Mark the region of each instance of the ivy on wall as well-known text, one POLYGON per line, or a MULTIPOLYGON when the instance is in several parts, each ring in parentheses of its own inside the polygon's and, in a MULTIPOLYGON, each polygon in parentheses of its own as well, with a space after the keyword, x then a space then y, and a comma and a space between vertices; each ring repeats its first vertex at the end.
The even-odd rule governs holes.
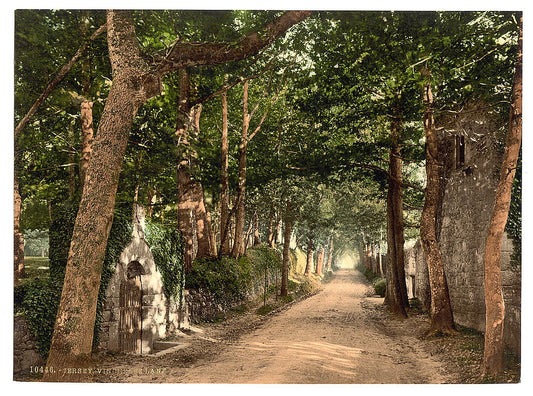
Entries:
MULTIPOLYGON (((49 249, 50 267, 50 274, 49 279, 36 279, 15 290, 15 312, 23 312, 26 318, 30 332, 34 335, 39 353, 46 359, 50 346, 56 314, 59 304, 72 233, 77 212, 77 205, 73 203, 68 203, 54 208, 53 221, 50 227, 50 245, 49 249)), ((116 208, 104 260, 97 307, 97 314, 94 332, 93 346, 98 345, 103 306, 105 301, 105 291, 116 266, 120 254, 131 240, 133 228, 131 220, 131 207, 116 208)))
POLYGON ((220 304, 228 306, 244 300, 253 293, 253 285, 262 283, 266 272, 269 277, 273 277, 281 272, 281 255, 279 251, 266 247, 249 248, 246 256, 237 259, 226 256, 219 258, 201 258, 194 261, 193 271, 187 274, 185 286, 187 289, 206 290, 211 293, 220 304))
POLYGON ((159 223, 151 222, 147 222, 145 226, 145 238, 151 250, 157 268, 161 273, 164 291, 167 300, 178 298, 181 294, 183 287, 184 280, 183 265, 184 244, 175 225, 166 225, 159 223))

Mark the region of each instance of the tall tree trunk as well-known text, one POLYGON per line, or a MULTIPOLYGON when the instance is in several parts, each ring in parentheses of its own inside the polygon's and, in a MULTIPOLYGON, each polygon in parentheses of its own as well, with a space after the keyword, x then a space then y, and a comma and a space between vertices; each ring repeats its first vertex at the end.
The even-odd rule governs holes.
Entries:
POLYGON ((191 132, 199 133, 199 120, 201 112, 201 105, 190 107, 190 80, 186 68, 181 68, 180 73, 180 81, 178 111, 176 126, 176 132, 178 148, 178 175, 177 179, 178 187, 178 228, 185 241, 184 263, 186 271, 191 271, 193 262, 196 257, 210 257, 216 255, 216 247, 212 245, 212 233, 211 226, 204 201, 203 189, 200 183, 193 178, 190 171, 191 165, 198 156, 191 145, 191 132))
POLYGON ((248 81, 245 81, 243 85, 243 124, 241 138, 241 142, 239 146, 239 166, 238 177, 237 196, 235 216, 235 226, 234 243, 232 251, 232 256, 236 258, 241 256, 243 253, 244 224, 245 220, 245 206, 246 184, 246 155, 248 140, 248 134, 250 119, 250 115, 248 111, 248 81))
POLYGON ((275 231, 273 241, 273 247, 279 243, 282 226, 282 217, 280 212, 278 212, 276 218, 275 231))
POLYGON ((313 239, 310 237, 308 237, 307 250, 306 265, 304 273, 306 275, 310 275, 311 271, 313 267, 313 258, 314 250, 313 239))
POLYGON ((199 257, 212 257, 216 256, 216 245, 213 241, 213 233, 212 231, 210 215, 205 204, 204 194, 202 186, 199 182, 195 182, 194 188, 195 210, 194 217, 196 221, 196 228, 198 248, 196 256, 199 257))
POLYGON ((177 182, 177 211, 178 229, 184 241, 185 246, 184 253, 184 267, 187 272, 192 271, 192 263, 195 257, 194 229, 195 223, 195 209, 196 204, 195 193, 196 185, 190 174, 190 138, 189 134, 192 127, 192 112, 189 101, 190 84, 188 72, 185 68, 179 69, 179 86, 178 107, 176 123, 176 134, 178 151, 177 182))
MULTIPOLYGON (((61 297, 56 319, 47 366, 57 368, 43 375, 44 381, 77 381, 79 377, 58 369, 72 367, 83 368, 89 360, 92 347, 98 295, 103 261, 112 220, 120 172, 133 120, 140 106, 150 98, 161 93, 161 76, 186 65, 208 65, 242 59, 258 52, 291 26, 310 15, 310 12, 287 12, 265 27, 265 34, 251 33, 238 46, 214 43, 204 47, 190 44, 174 46, 172 52, 158 59, 158 66, 152 69, 141 52, 130 11, 109 10, 107 14, 108 48, 113 74, 113 83, 105 105, 94 144, 92 157, 88 167, 86 184, 83 190, 78 213, 74 227, 61 297)), ((45 92, 15 129, 15 140, 35 110, 49 93, 45 92)), ((71 65, 60 72, 66 74, 71 65)))
POLYGON ((333 238, 332 236, 330 237, 329 248, 328 257, 326 267, 325 266, 326 271, 327 271, 331 270, 333 255, 334 244, 333 243, 333 238))
POLYGON ((80 160, 80 184, 83 189, 85 183, 88 165, 91 156, 94 137, 93 122, 93 116, 92 112, 93 102, 84 99, 81 104, 81 122, 82 144, 82 154, 80 160))
MULTIPOLYGON (((90 57, 86 55, 81 59, 81 67, 82 91, 81 95, 82 99, 80 104, 82 153, 79 166, 79 183, 82 190, 85 182, 88 164, 91 155, 94 136, 93 123, 93 112, 92 114, 93 103, 89 98, 89 93, 91 85, 90 72, 90 57)), ((89 10, 82 10, 82 18, 80 22, 80 31, 83 38, 87 37, 87 28, 89 24, 89 10)))
POLYGON ((317 260, 316 273, 317 275, 321 276, 323 271, 324 253, 324 249, 325 248, 321 247, 318 252, 317 260))
POLYGON ((260 245, 261 241, 260 242, 259 225, 259 216, 257 210, 256 211, 254 214, 253 221, 253 246, 255 246, 260 245))
POLYGON ((401 185, 402 179, 402 164, 400 143, 401 139, 401 120, 398 116, 398 111, 395 111, 395 116, 393 119, 391 127, 391 146, 389 156, 389 173, 387 203, 387 231, 388 245, 386 274, 387 284, 385 300, 385 304, 395 313, 403 317, 407 317, 406 309, 409 305, 405 280, 404 257, 403 212, 403 197, 401 185))
POLYGON ((273 248, 274 246, 274 229, 275 209, 274 204, 272 203, 270 208, 269 219, 268 228, 267 239, 267 243, 269 247, 273 248))
POLYGON ((288 277, 289 273, 290 251, 290 238, 291 240, 293 221, 292 206, 289 200, 287 200, 285 213, 284 220, 284 239, 283 244, 282 267, 282 273, 280 293, 281 296, 287 296, 288 292, 288 277))
POLYGON ((154 204, 156 202, 157 198, 157 194, 154 188, 149 184, 148 183, 146 194, 146 200, 147 204, 146 215, 149 218, 151 218, 153 214, 154 204))
POLYGON ((426 141, 426 175, 427 179, 425 195, 425 202, 421 217, 420 228, 420 237, 428 270, 431 298, 430 314, 431 320, 429 334, 438 333, 448 334, 454 332, 455 328, 445 271, 437 239, 436 224, 439 199, 440 182, 439 169, 442 165, 438 161, 438 145, 433 112, 433 97, 431 87, 431 75, 430 71, 423 69, 428 81, 424 88, 424 99, 426 107, 424 114, 424 126, 426 141))
POLYGON ((19 191, 19 185, 17 163, 15 163, 14 180, 14 284, 19 285, 19 280, 24 274, 24 241, 22 232, 20 230, 20 221, 22 200, 19 191))
POLYGON ((71 199, 73 198, 76 190, 76 170, 74 166, 75 160, 75 146, 76 148, 74 130, 75 123, 73 119, 69 124, 67 137, 69 146, 68 161, 69 166, 68 169, 68 198, 71 199))
POLYGON ((522 135, 522 26, 520 26, 519 37, 518 55, 513 83, 510 114, 506 143, 494 205, 485 245, 484 266, 484 290, 486 313, 486 319, 483 370, 484 375, 495 375, 502 374, 504 370, 504 330, 505 308, 502 291, 501 274, 501 245, 510 207, 512 187, 520 151, 522 135))
POLYGON ((87 367, 92 347, 97 301, 104 255, 112 222, 119 176, 129 134, 134 117, 140 106, 150 97, 160 92, 160 79, 149 72, 148 66, 140 55, 138 44, 130 14, 126 12, 108 11, 108 32, 109 54, 113 70, 113 82, 100 123, 92 157, 87 170, 87 178, 74 228, 65 274, 65 278, 55 324, 47 366, 56 368, 55 373, 46 373, 43 380, 75 380, 77 376, 69 376, 66 371, 59 371, 58 368, 77 367, 87 367), (143 82, 131 85, 131 81, 143 82))
POLYGON ((222 102, 222 124, 221 147, 221 179, 220 202, 220 234, 221 238, 220 255, 229 255, 231 252, 228 235, 227 236, 229 225, 229 185, 228 162, 228 117, 227 92, 225 91, 221 94, 222 102))

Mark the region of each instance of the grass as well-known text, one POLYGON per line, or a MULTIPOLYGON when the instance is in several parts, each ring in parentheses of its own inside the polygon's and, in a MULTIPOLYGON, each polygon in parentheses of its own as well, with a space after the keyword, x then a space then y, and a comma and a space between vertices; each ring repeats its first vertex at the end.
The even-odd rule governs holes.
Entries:
POLYGON ((455 335, 448 337, 438 337, 428 340, 434 344, 435 350, 445 355, 450 358, 449 363, 455 365, 454 371, 460 373, 457 383, 467 384, 494 383, 516 383, 520 381, 520 357, 515 354, 506 347, 505 356, 505 372, 497 378, 482 375, 482 371, 484 343, 483 333, 473 329, 456 324, 457 332, 455 335))
POLYGON ((49 259, 46 257, 36 257, 28 256, 24 258, 25 274, 21 279, 21 283, 25 283, 30 281, 36 278, 43 278, 48 277, 49 273, 49 259))

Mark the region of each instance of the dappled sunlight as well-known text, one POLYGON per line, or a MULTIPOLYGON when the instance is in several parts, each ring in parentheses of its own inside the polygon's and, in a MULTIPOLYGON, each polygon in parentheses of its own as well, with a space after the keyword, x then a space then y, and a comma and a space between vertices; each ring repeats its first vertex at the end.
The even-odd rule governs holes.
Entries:
POLYGON ((284 360, 293 362, 297 357, 299 366, 309 368, 309 365, 319 365, 321 369, 326 370, 342 375, 348 375, 353 376, 357 370, 360 355, 366 353, 362 349, 326 342, 292 342, 280 340, 273 340, 266 343, 254 342, 241 346, 245 350, 252 351, 255 353, 263 353, 268 356, 276 355, 276 361, 280 363, 284 360))

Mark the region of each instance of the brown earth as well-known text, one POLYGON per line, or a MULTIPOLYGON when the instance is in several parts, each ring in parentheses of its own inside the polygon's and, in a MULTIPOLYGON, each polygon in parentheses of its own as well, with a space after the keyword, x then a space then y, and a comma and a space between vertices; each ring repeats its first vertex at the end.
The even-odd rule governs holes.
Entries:
POLYGON ((460 367, 453 368, 442 359, 448 355, 435 352, 435 346, 421 336, 428 327, 426 316, 416 314, 407 320, 395 319, 386 312, 382 304, 384 299, 372 295, 372 288, 360 272, 344 269, 336 271, 332 280, 324 284, 321 291, 306 299, 295 302, 267 316, 260 316, 251 311, 220 323, 203 326, 203 332, 184 338, 189 347, 157 357, 149 356, 103 356, 98 363, 99 368, 109 370, 95 376, 91 381, 104 382, 224 383, 274 383, 285 384, 300 383, 345 384, 384 383, 458 383, 460 367))

